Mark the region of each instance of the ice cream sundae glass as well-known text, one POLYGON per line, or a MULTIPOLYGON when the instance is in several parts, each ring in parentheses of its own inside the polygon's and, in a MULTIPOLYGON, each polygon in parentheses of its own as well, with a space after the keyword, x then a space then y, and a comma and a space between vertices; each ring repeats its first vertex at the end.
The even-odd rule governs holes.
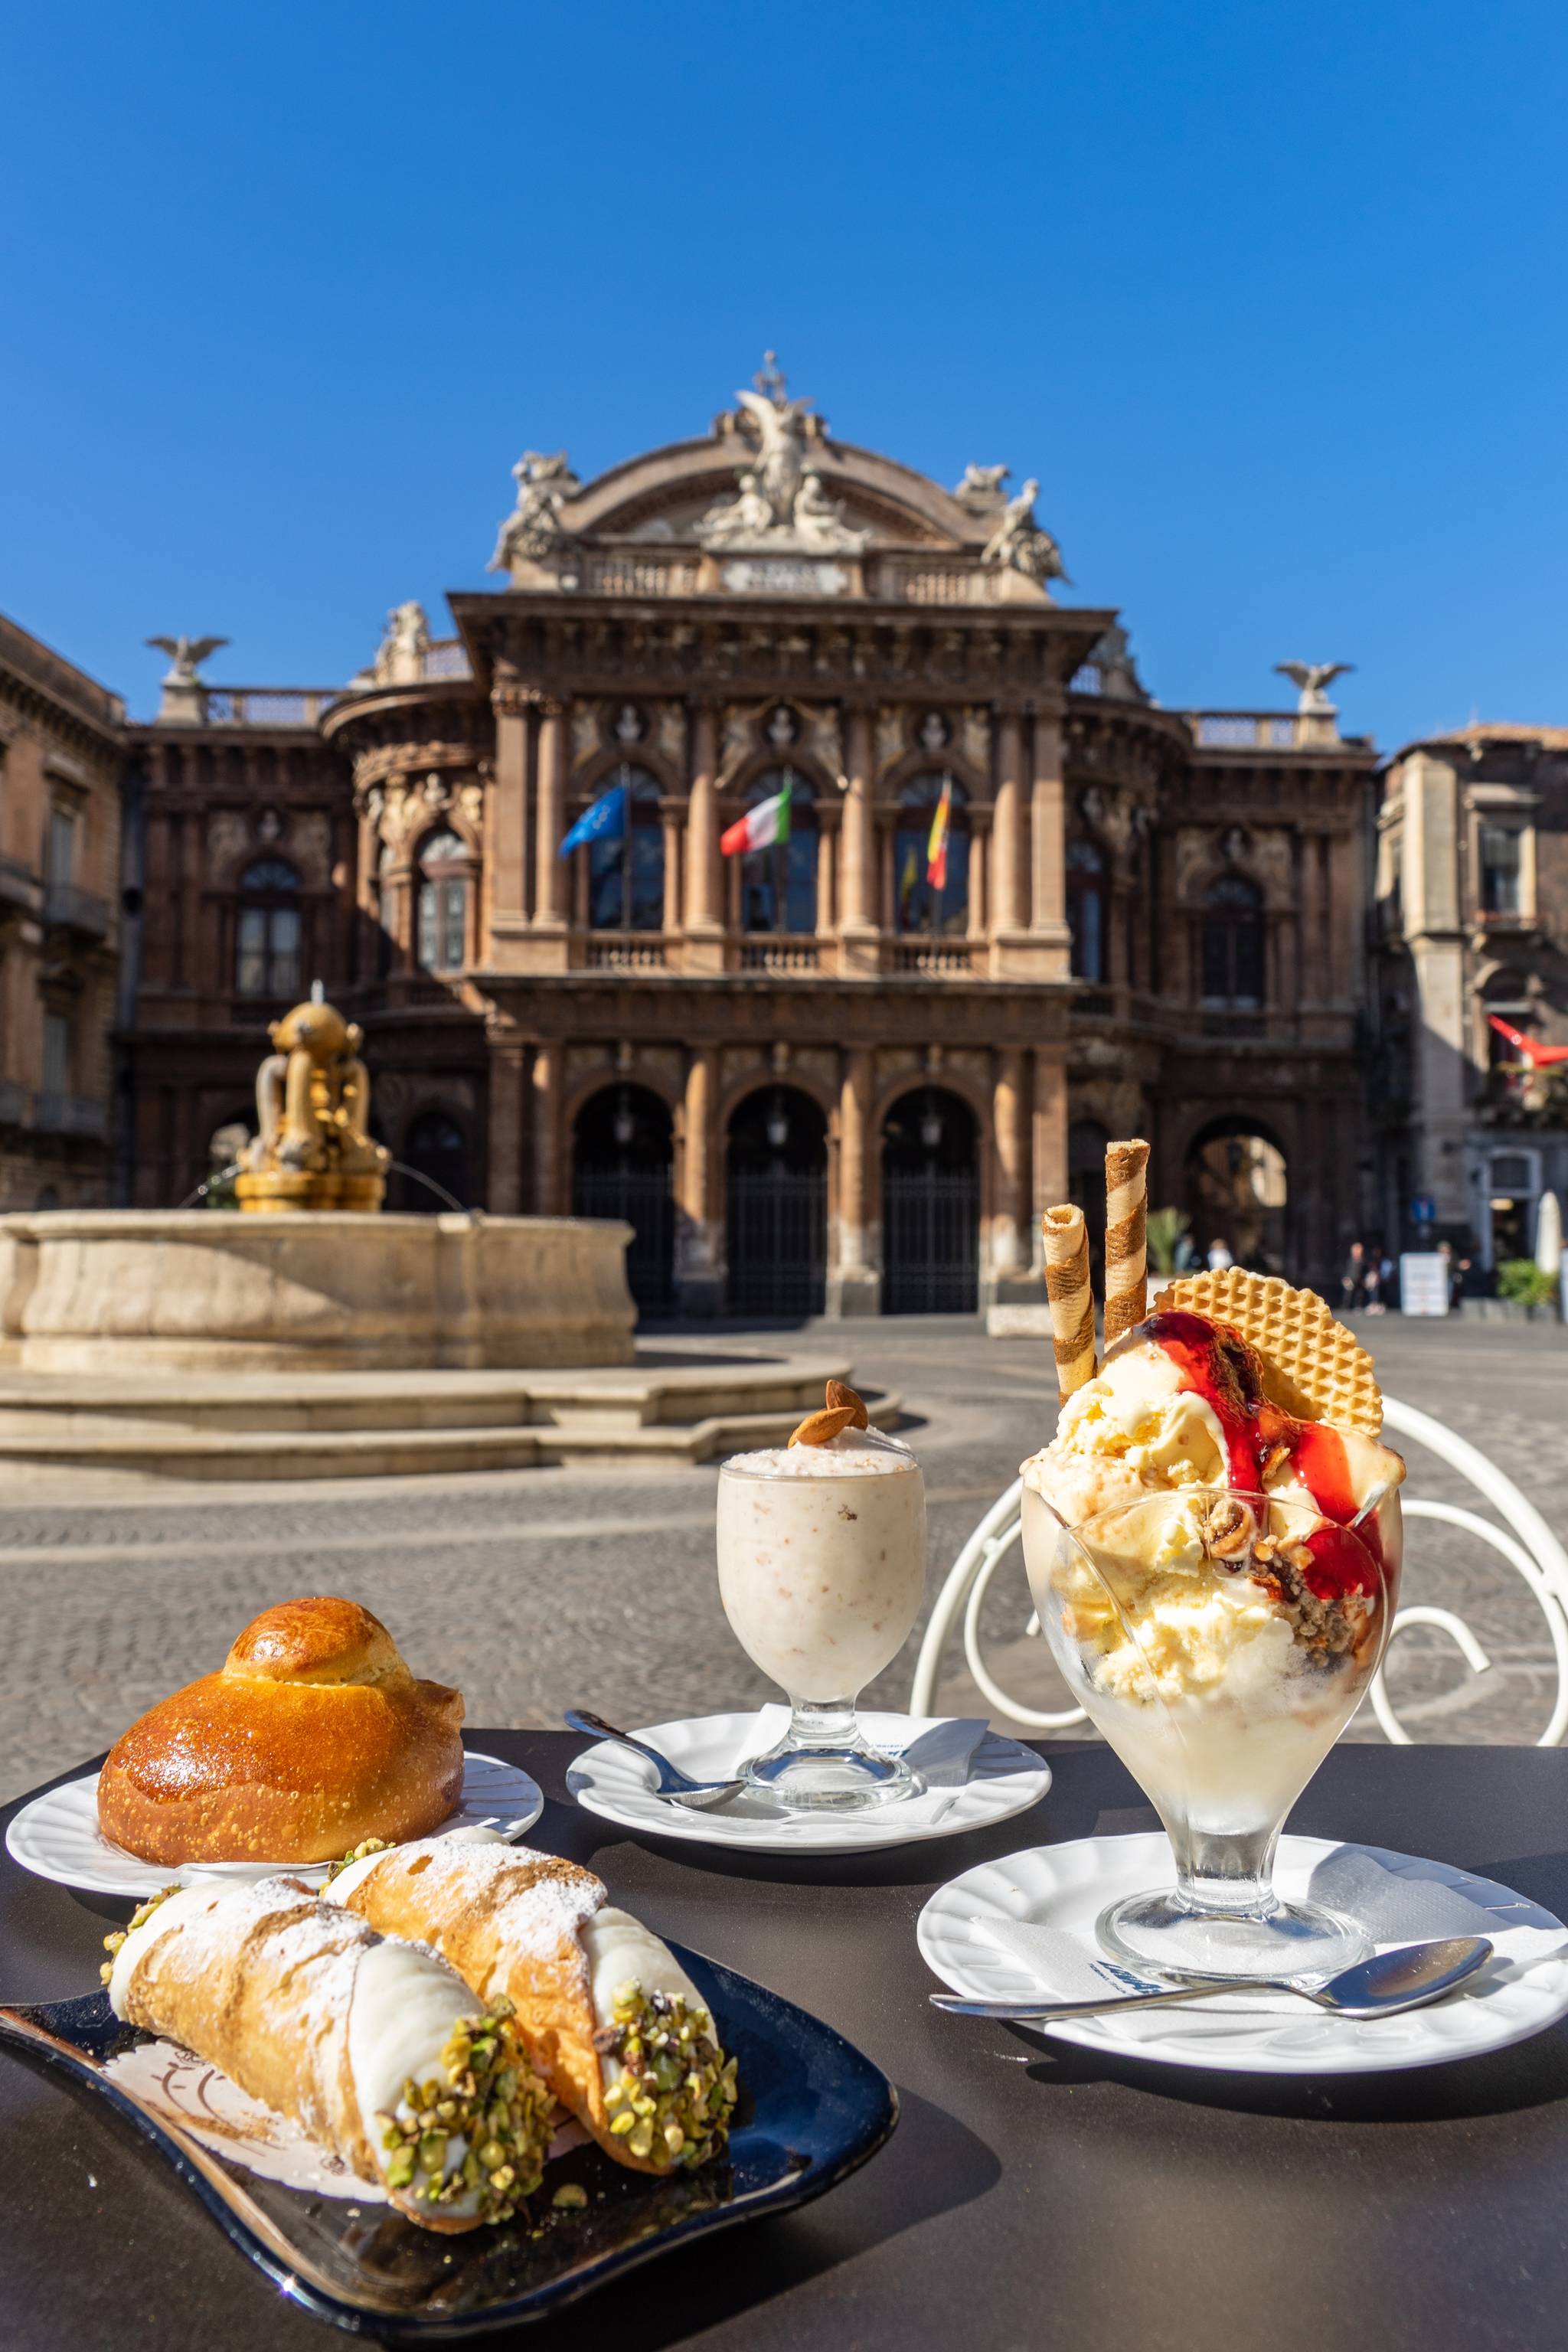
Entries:
MULTIPOLYGON (((1354 1921, 1310 1902, 1284 1902, 1270 1885, 1274 1850, 1287 1812, 1358 1706, 1380 1664, 1395 1605, 1401 1555, 1400 1459, 1378 1442, 1382 1406, 1365 1354, 1315 1296, 1236 1268, 1176 1282, 1118 1334, 1110 1321, 1104 1369, 1082 1377, 1067 1391, 1055 1440, 1023 1466, 1023 1537, 1027 1574, 1043 1631, 1075 1696, 1144 1789, 1172 1840, 1176 1884, 1121 1901, 1099 1921, 1100 1940, 1117 1955, 1177 1977, 1327 1972, 1365 1955, 1371 1941, 1354 1921)), ((1088 1292, 1087 1254, 1079 1265, 1073 1230, 1073 1280, 1088 1292)))
POLYGON ((752 1797, 779 1811, 860 1811, 920 1792, 921 1780, 902 1758, 873 1748, 858 1726, 855 1702, 861 1688, 892 1663, 912 1629, 925 1589, 925 1506, 921 1468, 908 1449, 869 1429, 865 1406, 851 1389, 830 1381, 826 1406, 800 1423, 786 1446, 736 1455, 720 1468, 717 1527, 720 1593, 731 1627, 749 1656, 790 1696, 792 1720, 779 1743, 744 1766, 742 1776, 752 1797))

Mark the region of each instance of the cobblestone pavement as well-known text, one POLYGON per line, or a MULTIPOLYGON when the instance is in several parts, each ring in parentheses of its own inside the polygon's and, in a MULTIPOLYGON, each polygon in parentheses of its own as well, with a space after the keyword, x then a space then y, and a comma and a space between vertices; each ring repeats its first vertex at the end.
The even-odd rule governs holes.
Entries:
MULTIPOLYGON (((240 1627, 263 1605, 303 1592, 341 1590, 384 1617, 416 1671, 459 1685, 474 1725, 552 1724, 575 1701, 629 1724, 762 1699, 767 1687, 731 1637, 718 1604, 710 1538, 716 1471, 710 1467, 624 1474, 556 1469, 436 1478, 194 1487, 145 1483, 13 1487, 0 1515, 5 1644, 0 1655, 0 1799, 102 1748, 139 1712, 188 1678, 216 1666, 240 1627)), ((1047 1349, 1035 1342, 989 1342, 969 1319, 909 1319, 762 1335, 785 1352, 826 1340, 850 1353, 864 1380, 903 1391, 930 1495, 930 1593, 974 1523, 1055 1422, 1047 1349)), ((1475 1676, 1438 1633, 1405 1634, 1389 1672, 1392 1696, 1419 1738, 1528 1741, 1545 1725, 1556 1685, 1551 1644, 1542 1616, 1516 1573, 1462 1530, 1427 1521, 1410 1528, 1405 1597, 1460 1610, 1492 1661, 1475 1676)), ((1568 1534, 1568 1342, 1555 1328, 1403 1324, 1392 1316, 1366 1326, 1388 1391, 1450 1423, 1521 1483, 1556 1528, 1568 1534)), ((1020 1566, 1011 1565, 995 1583, 983 1622, 989 1666, 1018 1701, 1047 1708, 1064 1701, 1042 1643, 1022 1638, 1028 1608, 1020 1566)), ((1474 1491, 1442 1464, 1413 1451, 1411 1493, 1474 1504, 1474 1491)), ((942 1688, 943 1703, 985 1712, 954 1648, 942 1688)), ((914 1645, 870 1695, 885 1705, 907 1701, 914 1645)), ((724 1330, 715 1344, 758 1344, 758 1335, 724 1330)))

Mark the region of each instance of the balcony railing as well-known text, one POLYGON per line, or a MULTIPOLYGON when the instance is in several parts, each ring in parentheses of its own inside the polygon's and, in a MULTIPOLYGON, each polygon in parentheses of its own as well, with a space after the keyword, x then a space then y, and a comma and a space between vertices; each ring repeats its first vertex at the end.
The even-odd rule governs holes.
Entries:
POLYGON ((205 695, 205 724, 279 728, 314 728, 325 711, 341 698, 341 688, 208 688, 205 695))
POLYGON ((586 969, 606 971, 662 971, 667 965, 666 941, 661 935, 622 934, 590 936, 584 945, 586 969))
POLYGON ((921 976, 937 976, 969 973, 973 968, 973 953, 967 941, 928 940, 894 942, 893 969, 896 973, 921 976))
POLYGON ((85 938, 100 940, 109 935, 110 910, 108 901, 72 884, 51 882, 45 885, 43 913, 47 925, 67 929, 85 938))
POLYGON ((614 595, 667 597, 695 594, 699 572, 695 562, 673 556, 648 556, 628 552, 589 557, 584 567, 583 586, 588 593, 614 595))
POLYGON ((740 967, 741 971, 772 974, 815 973, 820 967, 819 949, 816 940, 791 940, 771 938, 763 940, 745 940, 741 942, 740 967))
POLYGON ((35 914, 39 911, 43 887, 37 877, 25 866, 8 857, 0 856, 0 903, 35 914))
POLYGON ((1298 715, 1261 712, 1215 711, 1185 713, 1195 741, 1201 746, 1223 749, 1292 749, 1310 738, 1304 737, 1298 715))
POLYGON ((101 1101, 64 1093, 44 1092, 36 1097, 33 1125, 36 1131, 56 1135, 103 1139, 108 1132, 108 1108, 101 1101))
POLYGON ((12 1082, 0 1081, 0 1127, 20 1128, 26 1124, 28 1101, 27 1088, 12 1082))

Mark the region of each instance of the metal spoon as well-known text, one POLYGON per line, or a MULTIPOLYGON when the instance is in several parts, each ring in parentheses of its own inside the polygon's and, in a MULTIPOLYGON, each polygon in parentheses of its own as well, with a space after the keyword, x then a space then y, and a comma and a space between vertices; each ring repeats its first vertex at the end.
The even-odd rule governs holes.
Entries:
POLYGON ((621 1744, 654 1765, 658 1777, 658 1793, 663 1798, 693 1810, 706 1810, 740 1792, 744 1783, 738 1778, 705 1783, 694 1780, 647 1743, 614 1727, 594 1713, 579 1709, 567 1709, 563 1717, 569 1727, 584 1735, 621 1744))
POLYGON ((1021 2022, 1040 2022, 1169 2005, 1209 1998, 1219 1992, 1278 1991, 1297 1994, 1334 2013, 1358 2019, 1391 2015, 1436 2000, 1479 1969, 1492 1954, 1493 1945, 1482 1937, 1422 1941, 1376 1955, 1317 1983, 1289 1978, 1218 1979, 1085 2000, 1030 2002, 969 2000, 940 1992, 930 1996, 932 2005, 949 2013, 1021 2022))

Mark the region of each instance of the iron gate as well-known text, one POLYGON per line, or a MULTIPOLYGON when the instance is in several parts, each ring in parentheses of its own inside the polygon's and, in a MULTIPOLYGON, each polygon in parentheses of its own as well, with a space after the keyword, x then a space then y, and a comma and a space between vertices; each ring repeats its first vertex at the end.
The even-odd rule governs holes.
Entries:
POLYGON ((735 1315, 790 1318, 821 1314, 826 1303, 826 1232, 825 1172, 731 1169, 728 1181, 728 1310, 735 1315))
POLYGON ((883 1311, 889 1314, 971 1313, 976 1311, 979 1224, 978 1181, 973 1170, 951 1172, 927 1168, 883 1169, 883 1311))
POLYGON ((625 1220, 634 1228, 626 1255, 626 1276, 632 1297, 641 1315, 668 1315, 673 1307, 673 1207, 669 1168, 666 1165, 637 1170, 577 1167, 574 1178, 574 1213, 578 1216, 625 1220))

